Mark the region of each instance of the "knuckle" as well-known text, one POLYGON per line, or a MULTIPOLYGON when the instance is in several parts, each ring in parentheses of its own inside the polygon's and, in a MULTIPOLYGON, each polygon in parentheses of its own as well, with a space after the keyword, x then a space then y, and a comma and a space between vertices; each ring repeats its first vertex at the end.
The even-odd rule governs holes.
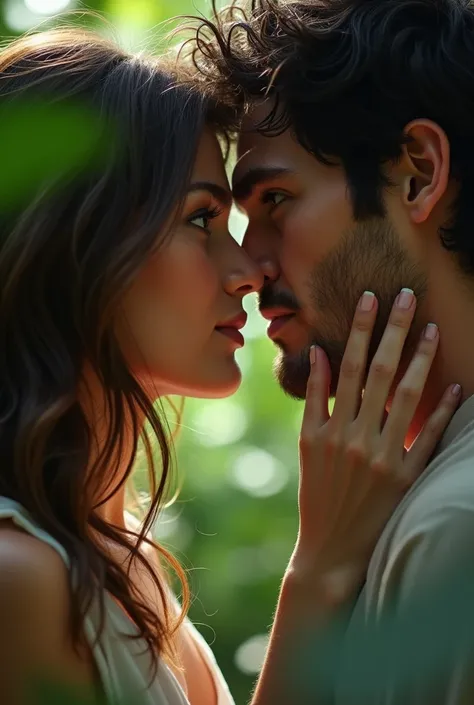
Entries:
POLYGON ((317 376, 314 374, 310 374, 307 381, 306 392, 308 396, 308 393, 313 394, 317 393, 319 390, 319 382, 317 376))
POLYGON ((301 452, 305 452, 311 448, 314 442, 314 438, 312 434, 305 430, 302 430, 300 434, 299 441, 299 448, 301 452))
POLYGON ((360 361, 353 358, 343 358, 341 365, 340 374, 344 377, 348 379, 353 379, 359 377, 362 371, 362 365, 360 361))
POLYGON ((321 429, 317 428, 313 428, 311 424, 303 424, 300 432, 299 441, 299 447, 300 451, 306 451, 314 448, 314 447, 322 442, 324 443, 325 431, 324 427, 321 429))
POLYGON ((305 395, 306 400, 310 399, 317 398, 319 392, 319 388, 316 382, 310 377, 307 382, 306 387, 306 397, 305 395))
POLYGON ((403 312, 396 310, 391 314, 389 325, 393 326, 394 328, 399 329, 405 331, 409 328, 410 322, 408 315, 408 311, 403 312))
POLYGON ((431 437, 435 437, 441 434, 444 427, 444 421, 439 415, 435 415, 437 416, 430 417, 426 422, 423 430, 425 435, 431 437))
POLYGON ((347 445, 346 452, 347 457, 354 463, 359 465, 367 463, 369 458, 369 451, 366 445, 359 441, 352 441, 347 445))
POLYGON ((433 341, 422 340, 418 345, 417 354, 421 357, 430 359, 434 357, 435 349, 433 345, 433 341))
POLYGON ((391 364, 384 362, 380 360, 374 359, 373 361, 371 370, 376 378, 382 380, 392 379, 395 374, 396 370, 391 364))
POLYGON ((362 333, 370 333, 373 327, 373 323, 371 319, 368 319, 366 315, 364 316, 358 316, 354 321, 354 328, 358 331, 362 333))
POLYGON ((328 455, 332 456, 338 454, 343 448, 343 442, 341 436, 334 432, 326 436, 325 442, 325 448, 328 455))
POLYGON ((401 384, 398 388, 396 394, 401 402, 404 403, 410 404, 418 401, 421 395, 421 391, 417 388, 412 385, 405 384, 401 384))
POLYGON ((377 478, 386 478, 390 477, 392 472, 392 468, 391 464, 388 460, 385 455, 381 455, 374 457, 371 463, 371 470, 373 475, 377 478))

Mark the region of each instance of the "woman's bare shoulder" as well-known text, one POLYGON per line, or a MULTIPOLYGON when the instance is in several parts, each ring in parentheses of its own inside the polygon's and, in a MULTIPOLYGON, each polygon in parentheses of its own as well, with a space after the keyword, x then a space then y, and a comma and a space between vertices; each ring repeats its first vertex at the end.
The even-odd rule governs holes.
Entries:
POLYGON ((25 682, 36 674, 48 675, 74 687, 93 687, 94 673, 87 651, 82 655, 75 652, 71 636, 71 594, 68 577, 68 567, 55 549, 43 541, 20 529, 11 520, 0 520, 0 653, 3 672, 7 674, 6 692, 8 696, 4 703, 16 703, 19 697, 19 690, 25 682))
POLYGON ((0 524, 0 575, 6 579, 0 581, 0 589, 6 589, 10 584, 23 585, 26 590, 33 588, 32 579, 36 588, 55 584, 58 590, 61 583, 67 586, 67 579, 68 569, 58 551, 50 545, 19 527, 11 519, 1 519, 0 524))

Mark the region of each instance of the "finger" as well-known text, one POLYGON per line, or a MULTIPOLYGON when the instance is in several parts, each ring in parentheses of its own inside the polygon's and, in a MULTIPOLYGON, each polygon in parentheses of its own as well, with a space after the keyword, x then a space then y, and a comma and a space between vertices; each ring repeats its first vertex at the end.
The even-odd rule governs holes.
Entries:
POLYGON ((461 387, 456 384, 448 388, 437 407, 426 422, 417 438, 410 449, 407 453, 404 465, 404 474, 407 480, 411 485, 423 471, 428 463, 435 449, 459 404, 461 399, 461 387))
POLYGON ((314 433, 314 429, 319 427, 326 423, 329 418, 328 401, 329 403, 329 391, 331 375, 330 368, 327 358, 323 350, 316 346, 312 346, 310 353, 310 360, 311 364, 307 387, 301 434, 301 439, 311 439, 314 433))
POLYGON ((438 327, 434 324, 428 324, 424 330, 416 352, 403 378, 400 382, 395 392, 392 405, 382 432, 382 442, 387 452, 388 458, 403 454, 404 442, 423 392, 439 343, 438 327))
POLYGON ((366 368, 368 351, 371 337, 376 318, 378 303, 376 297, 372 292, 366 291, 360 299, 356 311, 341 365, 333 413, 332 417, 335 423, 342 424, 353 421, 359 409, 363 380, 366 368))
POLYGON ((395 302, 390 315, 388 323, 379 346, 372 361, 370 368, 358 418, 367 429, 379 432, 387 400, 400 360, 403 348, 416 308, 416 300, 412 290, 408 289, 402 289, 395 302))

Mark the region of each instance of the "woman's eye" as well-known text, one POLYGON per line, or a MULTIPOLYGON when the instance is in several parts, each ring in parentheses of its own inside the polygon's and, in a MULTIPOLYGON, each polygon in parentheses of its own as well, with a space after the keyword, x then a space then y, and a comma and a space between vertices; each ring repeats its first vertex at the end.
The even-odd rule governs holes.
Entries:
POLYGON ((209 231, 209 227, 212 220, 217 217, 220 213, 220 209, 216 208, 212 209, 205 208, 200 210, 192 215, 188 220, 189 223, 194 226, 206 231, 209 231))
POLYGON ((200 214, 202 215, 197 215, 190 219, 189 222, 194 225, 203 229, 208 229, 209 224, 210 222, 210 218, 208 214, 200 214))

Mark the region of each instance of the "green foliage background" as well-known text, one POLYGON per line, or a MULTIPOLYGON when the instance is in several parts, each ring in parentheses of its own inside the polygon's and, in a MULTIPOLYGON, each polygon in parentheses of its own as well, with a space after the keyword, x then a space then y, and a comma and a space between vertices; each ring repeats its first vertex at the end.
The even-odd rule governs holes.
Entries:
MULTIPOLYGON (((297 442, 303 407, 283 395, 271 373, 275 351, 265 334, 265 324, 256 312, 254 298, 244 300, 249 316, 245 347, 236 354, 244 376, 239 393, 225 400, 186 400, 179 425, 169 413, 172 430, 177 432, 175 472, 183 487, 178 500, 164 511, 154 530, 157 539, 177 556, 187 570, 194 598, 189 616, 209 642, 238 705, 246 705, 261 664, 282 575, 295 542, 297 524, 297 442)), ((345 631, 344 617, 316 640, 314 634, 299 640, 300 654, 292 650, 289 670, 308 703, 321 684, 331 692, 336 681, 343 682, 346 702, 367 703, 386 682, 397 682, 402 691, 421 676, 430 680, 455 659, 461 633, 472 646, 472 575, 463 571, 428 595, 424 590, 403 617, 390 610, 374 631, 357 622, 347 648, 347 669, 341 668, 339 639, 345 631)), ((0 134, 2 141, 2 169, 0 173, 0 212, 27 203, 44 179, 50 188, 62 184, 71 170, 87 165, 95 167, 105 155, 101 129, 92 116, 71 105, 51 106, 21 102, 0 107, 0 134)), ((0 32, 6 40, 24 31, 58 22, 49 15, 62 7, 80 12, 57 17, 94 26, 97 30, 111 35, 127 49, 160 53, 167 44, 164 37, 176 23, 170 19, 177 14, 209 13, 211 0, 99 0, 79 5, 73 0, 0 0, 0 32), (96 15, 85 15, 81 10, 94 10, 96 15)), ((36 705, 93 705, 49 683, 34 691, 36 705)), ((139 498, 146 505, 148 488, 144 463, 138 462, 134 479, 139 498)), ((243 217, 234 212, 229 226, 238 241, 246 225, 243 217)))
MULTIPOLYGON (((248 299, 245 305, 250 315, 246 331, 247 345, 238 354, 244 379, 241 389, 233 398, 224 400, 187 400, 177 443, 177 465, 184 484, 179 500, 165 512, 157 529, 157 537, 177 555, 188 570, 194 598, 190 616, 211 645, 238 705, 247 703, 257 673, 277 597, 279 582, 292 548, 296 533, 297 442, 302 406, 285 397, 273 379, 272 370, 273 348, 265 336, 265 327, 255 311, 255 300, 248 299)), ((114 37, 130 50, 163 51, 165 34, 173 27, 169 21, 174 15, 208 13, 211 3, 203 0, 98 0, 80 4, 70 1, 60 19, 67 19, 69 10, 93 10, 107 19, 108 23, 77 13, 69 18, 71 22, 85 22, 114 37)), ((56 22, 47 11, 57 12, 62 0, 0 0, 0 33, 6 39, 41 24, 45 27, 56 22)), ((232 229, 238 240, 245 225, 240 216, 232 217, 232 229)), ((144 472, 138 467, 136 480, 139 491, 146 495, 144 472)))

